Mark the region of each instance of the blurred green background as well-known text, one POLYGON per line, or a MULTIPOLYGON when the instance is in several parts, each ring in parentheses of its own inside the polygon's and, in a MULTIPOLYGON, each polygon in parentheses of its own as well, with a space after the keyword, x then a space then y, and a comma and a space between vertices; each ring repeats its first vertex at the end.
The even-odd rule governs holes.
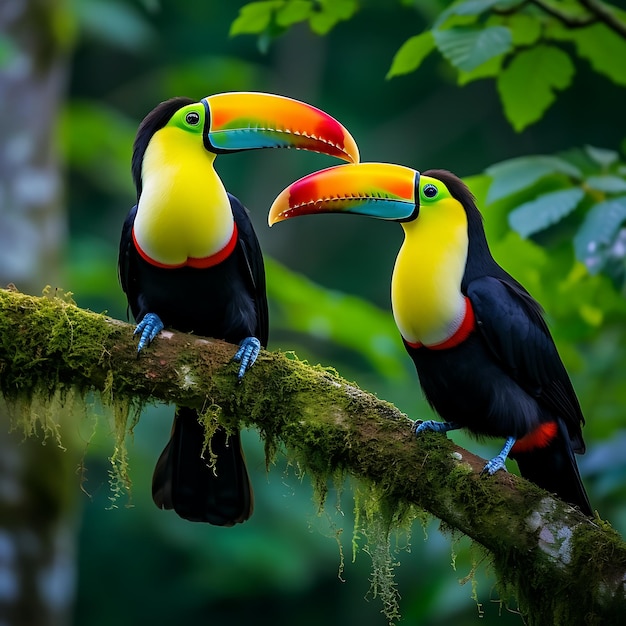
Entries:
MULTIPOLYGON (((126 303, 115 273, 120 227, 135 198, 129 171, 132 143, 138 123, 158 102, 178 94, 198 98, 220 91, 261 90, 295 97, 320 107, 344 122, 359 143, 363 161, 393 161, 420 169, 446 168, 474 182, 495 256, 543 303, 587 417, 588 453, 579 463, 593 506, 623 534, 626 529, 625 485, 626 470, 624 310, 620 284, 604 275, 591 276, 574 259, 570 224, 529 241, 512 232, 506 220, 511 203, 485 203, 490 179, 482 174, 493 164, 520 156, 566 152, 589 145, 617 152, 622 149, 624 87, 594 71, 588 62, 577 60, 574 82, 538 122, 517 133, 506 118, 493 80, 478 80, 459 88, 451 67, 439 56, 429 55, 417 72, 385 79, 395 53, 404 41, 423 30, 448 2, 371 2, 321 38, 303 23, 281 32, 267 28, 260 37, 228 34, 243 2, 178 2, 171 0, 76 0, 67 7, 74 42, 66 98, 59 121, 59 143, 64 161, 69 233, 61 284, 84 307, 126 320, 126 303)), ((108 476, 113 443, 111 420, 102 409, 93 437, 86 433, 75 622, 77 626, 160 624, 386 624, 379 600, 368 596, 371 558, 362 551, 352 563, 353 500, 349 484, 338 495, 333 487, 324 512, 318 513, 307 477, 302 478, 282 454, 266 474, 262 444, 255 432, 244 432, 244 444, 256 496, 255 514, 248 523, 231 529, 194 525, 155 508, 150 497, 151 472, 170 431, 173 407, 147 407, 128 442, 133 492, 112 502, 108 476), (346 560, 341 573, 339 539, 346 560)), ((389 311, 389 280, 402 235, 396 224, 328 216, 266 227, 267 209, 280 190, 301 175, 336 163, 324 156, 300 152, 247 152, 217 158, 216 167, 227 187, 249 208, 267 260, 271 328, 269 349, 293 350, 303 359, 336 367, 340 374, 392 402, 414 419, 432 415, 422 399, 412 365, 402 348, 389 311)), ((404 623, 464 625, 482 623, 522 624, 514 605, 502 606, 488 559, 465 539, 440 533, 436 519, 423 528, 414 527, 409 548, 398 551, 396 577, 404 623)), ((477 443, 456 432, 454 441, 486 456, 495 454, 501 442, 477 443)))

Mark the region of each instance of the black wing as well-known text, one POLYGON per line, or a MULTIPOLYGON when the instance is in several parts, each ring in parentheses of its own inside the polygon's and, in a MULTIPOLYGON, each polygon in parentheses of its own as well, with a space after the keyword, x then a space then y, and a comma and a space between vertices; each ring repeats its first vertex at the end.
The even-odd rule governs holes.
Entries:
POLYGON ((132 230, 138 206, 134 206, 130 211, 125 220, 122 228, 118 260, 118 276, 123 290, 126 294, 130 308, 135 313, 138 297, 138 286, 136 280, 136 271, 134 266, 136 254, 132 240, 132 230))
POLYGON ((581 429, 584 419, 574 390, 543 317, 541 309, 535 300, 516 282, 492 277, 484 277, 471 281, 466 292, 473 307, 479 331, 492 353, 498 360, 506 372, 526 391, 557 416, 562 418, 567 426, 573 449, 577 452, 585 452, 581 429))
POLYGON ((269 321, 265 273, 262 251, 247 211, 237 198, 228 193, 239 235, 238 240, 238 247, 241 253, 239 256, 241 260, 241 271, 247 282, 255 303, 257 318, 257 331, 256 335, 263 347, 267 347, 269 332, 269 321))

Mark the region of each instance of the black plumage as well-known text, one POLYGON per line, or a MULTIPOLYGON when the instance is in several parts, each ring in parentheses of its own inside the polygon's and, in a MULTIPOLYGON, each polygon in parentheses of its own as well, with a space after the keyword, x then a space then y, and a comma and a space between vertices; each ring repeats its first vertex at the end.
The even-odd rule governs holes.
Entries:
POLYGON ((446 170, 428 170, 422 174, 414 169, 390 163, 371 162, 331 168, 300 178, 280 193, 269 210, 269 224, 306 214, 345 213, 396 221, 402 225, 404 238, 392 275, 391 298, 395 320, 407 350, 415 365, 425 397, 445 422, 419 421, 413 426, 417 435, 428 430, 442 432, 464 427, 475 435, 507 439, 501 452, 487 463, 482 473, 491 474, 505 467, 507 454, 517 460, 522 475, 591 515, 592 510, 580 477, 574 455, 585 451, 582 433, 583 417, 579 402, 547 326, 541 308, 521 284, 512 277, 494 260, 488 245, 481 216, 471 192, 461 180, 446 170))
MULTIPOLYGON (((119 254, 119 277, 134 319, 139 323, 147 313, 156 313, 166 326, 181 331, 223 339, 236 344, 248 337, 256 337, 265 348, 268 340, 268 316, 264 268, 261 250, 246 209, 235 197, 228 195, 238 234, 235 250, 219 264, 203 269, 191 267, 165 268, 149 263, 140 256, 133 241, 132 231, 138 206, 130 211, 123 226, 119 254)), ((216 459, 214 468, 208 463, 209 453, 202 454, 204 443, 204 429, 195 410, 178 406, 170 440, 157 463, 153 480, 153 498, 159 507, 175 510, 180 516, 190 520, 226 526, 246 520, 252 514, 253 496, 241 448, 239 433, 227 434, 220 426, 210 442, 211 451, 216 459)), ((164 126, 177 110, 194 101, 184 98, 178 98, 162 104, 146 117, 137 134, 132 161, 132 171, 139 201, 142 191, 142 167, 143 157, 151 137, 164 126)))
MULTIPOLYGON (((245 209, 237 199, 229 195, 239 235, 235 252, 219 265, 204 269, 185 267, 174 269, 163 269, 150 264, 140 257, 134 246, 131 234, 136 208, 132 209, 124 224, 120 246, 120 278, 134 318, 138 322, 149 312, 156 312, 166 326, 182 331, 219 338, 236 344, 248 336, 256 336, 264 347, 268 340, 268 318, 264 268, 259 244, 245 209)), ((216 458, 215 467, 208 466, 207 455, 203 456, 204 432, 196 411, 179 406, 176 413, 170 441, 158 461, 153 478, 153 497, 160 508, 173 508, 182 518, 226 526, 246 520, 252 512, 253 498, 238 433, 227 435, 221 427, 212 438, 211 449, 216 458)))
POLYGON ((585 451, 581 428, 584 420, 578 400, 543 317, 541 308, 521 284, 508 274, 493 258, 487 244, 481 216, 467 187, 455 176, 443 170, 431 170, 423 174, 442 181, 467 212, 469 248, 460 291, 470 300, 476 320, 476 330, 464 341, 454 347, 443 350, 412 347, 405 343, 408 352, 414 361, 424 394, 432 406, 442 418, 466 428, 475 434, 504 438, 515 437, 518 441, 511 454, 518 464, 522 475, 578 507, 589 516, 592 510, 578 471, 574 455, 585 451), (544 424, 555 424, 556 435, 544 446, 532 440, 532 433, 544 424))

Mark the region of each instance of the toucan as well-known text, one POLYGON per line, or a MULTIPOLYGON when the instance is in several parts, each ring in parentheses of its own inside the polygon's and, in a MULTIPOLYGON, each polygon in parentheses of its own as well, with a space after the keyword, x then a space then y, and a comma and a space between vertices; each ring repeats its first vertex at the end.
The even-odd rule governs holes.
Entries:
MULTIPOLYGON (((164 327, 225 340, 240 345, 234 359, 240 364, 238 375, 240 381, 268 340, 268 310, 262 253, 246 209, 234 196, 228 193, 213 166, 217 155, 246 149, 288 147, 321 152, 352 162, 358 161, 358 147, 346 129, 336 120, 319 109, 290 98, 258 92, 228 92, 207 97, 198 101, 180 96, 161 103, 144 118, 137 131, 132 154, 132 173, 138 200, 129 213, 122 227, 118 265, 120 281, 137 325, 138 355, 164 327)), ((152 488, 153 500, 159 508, 172 509, 184 519, 228 527, 248 519, 253 510, 253 496, 238 433, 228 433, 220 426, 206 446, 203 427, 196 410, 181 406, 176 411, 170 439, 155 467, 152 488)))
POLYGON ((516 460, 522 475, 588 515, 593 513, 573 455, 586 451, 582 435, 583 415, 576 395, 543 316, 542 308, 526 289, 494 260, 486 239, 482 217, 472 193, 458 177, 446 170, 431 170, 421 173, 411 168, 389 163, 361 163, 334 167, 311 174, 290 185, 276 199, 269 212, 269 224, 300 215, 324 213, 352 213, 400 222, 405 236, 393 270, 391 286, 392 311, 407 352, 413 360, 424 395, 443 422, 433 420, 417 421, 414 427, 417 434, 428 430, 440 432, 463 428, 478 436, 505 438, 503 450, 485 465, 483 473, 490 475, 504 468, 508 454, 516 460))

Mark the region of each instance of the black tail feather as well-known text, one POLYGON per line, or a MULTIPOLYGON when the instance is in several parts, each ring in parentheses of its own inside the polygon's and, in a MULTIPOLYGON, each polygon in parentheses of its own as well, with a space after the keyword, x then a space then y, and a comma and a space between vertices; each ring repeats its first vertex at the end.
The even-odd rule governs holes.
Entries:
POLYGON ((174 509, 179 516, 191 521, 204 522, 220 526, 231 526, 249 519, 253 509, 253 496, 241 446, 239 433, 228 434, 223 428, 218 428, 211 440, 211 451, 216 457, 215 466, 210 466, 207 453, 203 456, 204 429, 195 410, 179 407, 176 414, 170 440, 159 458, 154 472, 152 490, 154 503, 161 509, 174 509))
POLYGON ((519 453, 514 457, 517 462, 522 476, 527 479, 557 496, 564 501, 579 508, 585 515, 593 516, 593 511, 581 479, 573 451, 564 424, 559 423, 559 431, 557 435, 548 446, 523 453, 519 453))

